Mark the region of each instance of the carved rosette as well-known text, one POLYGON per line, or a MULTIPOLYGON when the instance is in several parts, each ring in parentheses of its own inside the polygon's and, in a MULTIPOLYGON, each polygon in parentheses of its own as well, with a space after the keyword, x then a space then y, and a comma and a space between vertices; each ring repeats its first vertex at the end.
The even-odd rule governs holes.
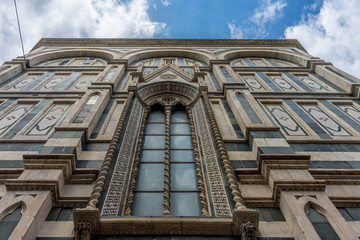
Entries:
POLYGON ((194 124, 193 111, 191 108, 187 108, 187 112, 189 117, 192 136, 192 141, 194 149, 193 151, 194 153, 196 168, 196 172, 198 180, 198 185, 200 192, 200 201, 202 205, 202 216, 209 216, 208 203, 207 198, 207 194, 205 189, 204 178, 202 170, 201 160, 200 159, 199 146, 197 140, 196 132, 194 124))
POLYGON ((171 107, 165 107, 165 135, 166 133, 165 140, 165 157, 164 178, 164 193, 163 197, 164 199, 163 206, 164 208, 162 216, 167 216, 171 215, 170 208, 170 123, 171 111, 171 107))
POLYGON ((217 147, 219 151, 220 157, 223 164, 228 182, 230 186, 231 192, 232 196, 233 194, 233 199, 235 203, 235 208, 238 209, 246 208, 244 200, 242 198, 241 192, 238 186, 236 177, 233 169, 228 155, 219 129, 216 120, 206 91, 203 91, 202 94, 207 112, 209 117, 211 126, 213 131, 217 147))
POLYGON ((124 215, 126 216, 130 216, 131 214, 131 206, 133 202, 134 196, 134 191, 136 184, 136 177, 138 173, 138 164, 139 166, 141 152, 143 141, 145 127, 147 116, 149 112, 149 108, 145 108, 142 121, 141 123, 141 127, 138 141, 136 151, 136 153, 132 170, 129 187, 128 189, 128 193, 126 201, 124 215))
POLYGON ((126 102, 116 128, 105 157, 103 163, 101 167, 92 192, 89 198, 89 201, 87 205, 87 208, 91 208, 95 209, 98 202, 98 200, 108 173, 109 167, 116 149, 117 143, 118 145, 120 135, 125 122, 126 116, 129 110, 130 104, 134 95, 134 91, 130 91, 128 95, 126 102))

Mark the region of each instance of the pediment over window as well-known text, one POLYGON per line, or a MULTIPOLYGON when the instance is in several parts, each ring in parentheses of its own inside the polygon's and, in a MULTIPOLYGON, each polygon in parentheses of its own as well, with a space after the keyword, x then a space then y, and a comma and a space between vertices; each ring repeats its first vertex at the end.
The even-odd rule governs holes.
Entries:
POLYGON ((173 81, 171 80, 180 81, 191 82, 194 78, 193 74, 172 64, 167 64, 159 68, 154 70, 144 75, 144 80, 145 82, 154 81, 173 81))

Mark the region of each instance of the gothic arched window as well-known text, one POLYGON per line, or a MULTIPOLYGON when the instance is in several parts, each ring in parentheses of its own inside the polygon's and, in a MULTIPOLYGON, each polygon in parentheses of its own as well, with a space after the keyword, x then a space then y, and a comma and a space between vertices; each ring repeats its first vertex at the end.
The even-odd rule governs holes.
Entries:
POLYGON ((331 225, 326 218, 326 217, 321 214, 315 209, 311 207, 310 207, 308 211, 308 217, 315 229, 321 239, 336 240, 340 240, 340 239, 331 225))
POLYGON ((18 207, 0 221, 0 230, 1 236, 0 234, 0 239, 8 239, 17 225, 21 218, 21 207, 18 207))
POLYGON ((136 179, 136 186, 134 192, 134 200, 132 206, 132 215, 137 216, 159 216, 163 215, 182 216, 201 216, 200 192, 198 187, 192 137, 189 118, 183 106, 177 105, 171 108, 158 105, 154 105, 151 109, 150 113, 147 118, 144 134, 141 155, 138 168, 138 173, 136 179))

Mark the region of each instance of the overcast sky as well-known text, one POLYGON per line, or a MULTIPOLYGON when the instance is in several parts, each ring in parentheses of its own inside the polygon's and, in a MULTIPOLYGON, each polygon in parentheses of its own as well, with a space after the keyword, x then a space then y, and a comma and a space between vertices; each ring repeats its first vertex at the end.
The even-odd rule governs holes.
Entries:
MULTIPOLYGON (((88 37, 105 38, 109 37, 116 38, 225 38, 262 38, 267 39, 294 38, 299 40, 312 56, 319 57, 360 78, 360 0, 60 0, 17 0, 19 14, 25 48, 26 53, 43 37, 69 37, 73 38, 88 37)), ((21 48, 17 26, 13 0, 1 0, 0 9, 0 64, 21 55, 21 48)))

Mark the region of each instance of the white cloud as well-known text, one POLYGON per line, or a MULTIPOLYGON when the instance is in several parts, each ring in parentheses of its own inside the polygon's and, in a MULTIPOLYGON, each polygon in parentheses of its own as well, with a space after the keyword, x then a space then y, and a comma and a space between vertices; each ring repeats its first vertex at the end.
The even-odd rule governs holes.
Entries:
POLYGON ((161 4, 164 6, 166 6, 166 7, 170 5, 170 2, 167 0, 161 0, 161 4))
MULTIPOLYGON (((147 0, 131 0, 126 2, 121 2, 117 0, 60 0, 49 0, 45 1, 41 0, 25 0, 17 2, 25 49, 27 53, 42 37, 67 37, 71 38, 82 37, 95 37, 102 38, 111 37, 115 38, 126 37, 153 37, 158 34, 166 31, 166 24, 158 22, 151 21, 147 11, 149 7, 147 0)), ((3 61, 12 59, 20 55, 22 55, 13 1, 3 1, 0 7, 0 65, 3 61)))
POLYGON ((241 25, 237 26, 234 24, 228 23, 231 38, 250 38, 248 37, 257 38, 263 38, 269 34, 264 25, 270 22, 274 22, 283 16, 283 10, 287 5, 286 0, 278 0, 274 1, 270 0, 262 0, 260 6, 261 7, 256 8, 253 14, 244 22, 241 25))
POLYGON ((287 5, 284 0, 278 0, 274 2, 270 0, 263 0, 261 7, 256 9, 254 14, 252 18, 252 21, 257 24, 260 25, 264 24, 268 22, 273 22, 277 19, 283 15, 283 8, 287 6, 287 5))
POLYGON ((241 26, 237 26, 234 24, 228 23, 228 26, 230 30, 230 35, 232 39, 239 39, 244 38, 244 34, 242 29, 241 26))
POLYGON ((299 40, 304 46, 310 54, 331 62, 337 67, 359 77, 360 73, 360 29, 358 25, 360 21, 360 16, 359 12, 360 6, 360 1, 356 0, 348 0, 344 1, 334 0, 325 0, 318 15, 308 14, 299 24, 287 28, 284 33, 286 38, 294 38, 299 40))

